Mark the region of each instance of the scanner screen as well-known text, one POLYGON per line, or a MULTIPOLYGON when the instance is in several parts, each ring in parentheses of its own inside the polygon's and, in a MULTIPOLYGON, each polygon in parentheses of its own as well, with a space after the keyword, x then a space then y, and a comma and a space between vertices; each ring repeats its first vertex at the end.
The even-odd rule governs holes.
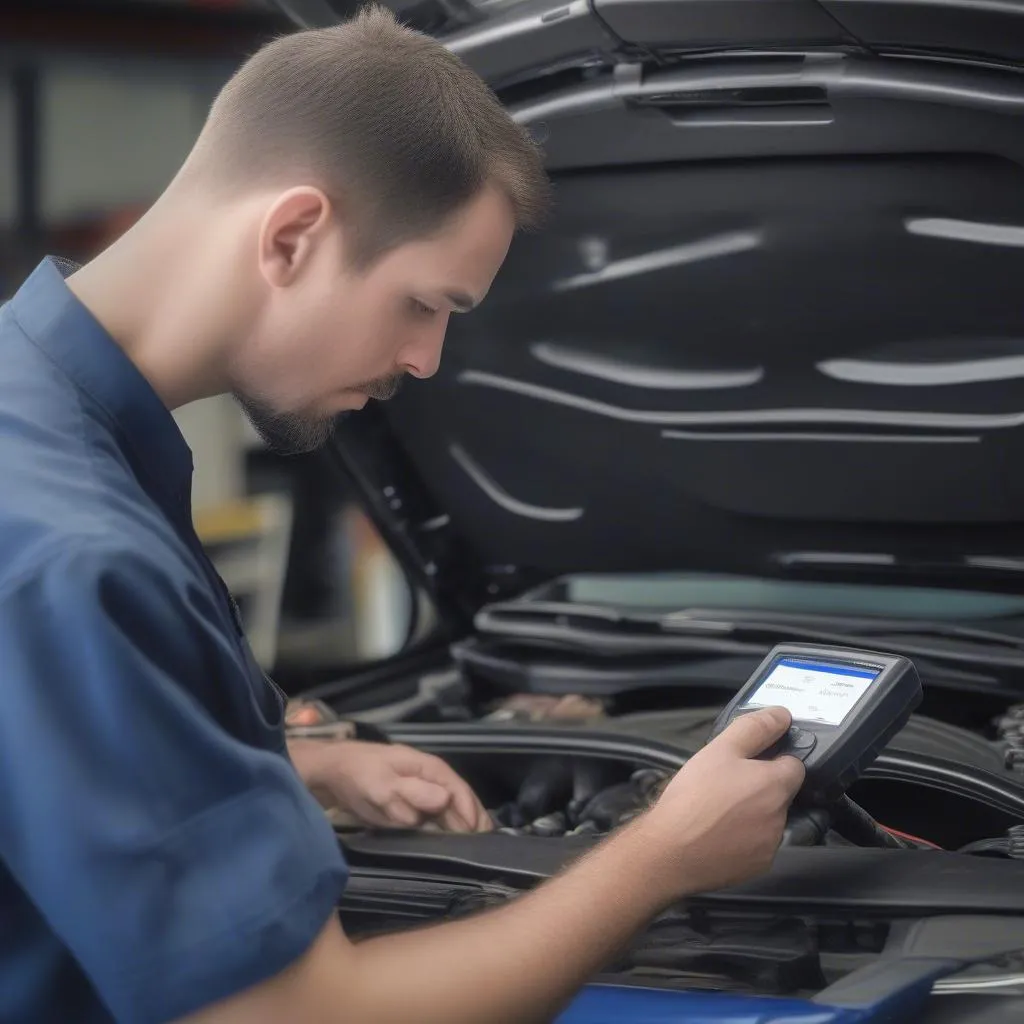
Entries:
POLYGON ((847 666, 784 658, 778 661, 767 676, 746 701, 743 707, 783 706, 789 710, 794 720, 824 723, 833 726, 839 726, 879 675, 881 670, 859 666, 847 666))

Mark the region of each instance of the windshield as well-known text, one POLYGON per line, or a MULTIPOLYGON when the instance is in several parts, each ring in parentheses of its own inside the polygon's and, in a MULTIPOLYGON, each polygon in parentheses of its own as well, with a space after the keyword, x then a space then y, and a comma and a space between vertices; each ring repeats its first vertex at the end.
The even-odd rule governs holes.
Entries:
POLYGON ((774 580, 752 577, 705 574, 650 574, 646 575, 585 575, 566 577, 531 595, 536 600, 555 600, 657 611, 670 611, 682 608, 723 609, 745 609, 778 612, 836 615, 862 615, 906 619, 954 620, 994 618, 1024 614, 1024 596, 933 588, 774 580))

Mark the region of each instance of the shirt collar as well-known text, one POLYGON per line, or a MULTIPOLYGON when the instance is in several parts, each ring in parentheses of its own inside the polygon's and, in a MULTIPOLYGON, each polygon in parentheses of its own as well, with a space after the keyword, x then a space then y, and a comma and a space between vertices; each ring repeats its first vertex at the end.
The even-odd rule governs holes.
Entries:
POLYGON ((25 334, 63 373, 105 413, 118 436, 119 443, 132 449, 142 473, 173 503, 190 501, 193 456, 170 412, 150 384, 104 328, 70 290, 63 278, 74 270, 73 265, 48 257, 41 262, 11 300, 10 308, 25 334))

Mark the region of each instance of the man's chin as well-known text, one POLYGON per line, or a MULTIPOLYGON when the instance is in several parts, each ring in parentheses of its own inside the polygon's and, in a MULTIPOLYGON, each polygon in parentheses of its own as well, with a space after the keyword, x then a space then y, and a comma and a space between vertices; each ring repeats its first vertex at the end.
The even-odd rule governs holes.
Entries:
POLYGON ((296 414, 276 412, 264 404, 236 393, 235 398, 245 413, 256 432, 271 451, 281 455, 298 455, 312 452, 324 446, 331 438, 334 428, 334 417, 309 417, 296 414))

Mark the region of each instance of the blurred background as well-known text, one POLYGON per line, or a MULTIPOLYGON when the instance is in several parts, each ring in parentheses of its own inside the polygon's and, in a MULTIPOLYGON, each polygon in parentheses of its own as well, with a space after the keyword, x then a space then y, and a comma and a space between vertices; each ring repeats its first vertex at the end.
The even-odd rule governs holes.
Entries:
MULTIPOLYGON (((5 0, 0 5, 0 298, 5 300, 46 253, 84 262, 127 229, 174 175, 198 134, 214 95, 237 66, 266 40, 292 27, 259 0, 120 0, 116 2, 5 0)), ((403 645, 410 622, 410 593, 406 581, 369 523, 352 504, 324 454, 283 459, 267 451, 230 398, 194 403, 175 414, 195 456, 194 505, 197 530, 239 602, 257 658, 290 690, 322 680, 340 667, 392 654, 403 645)))

